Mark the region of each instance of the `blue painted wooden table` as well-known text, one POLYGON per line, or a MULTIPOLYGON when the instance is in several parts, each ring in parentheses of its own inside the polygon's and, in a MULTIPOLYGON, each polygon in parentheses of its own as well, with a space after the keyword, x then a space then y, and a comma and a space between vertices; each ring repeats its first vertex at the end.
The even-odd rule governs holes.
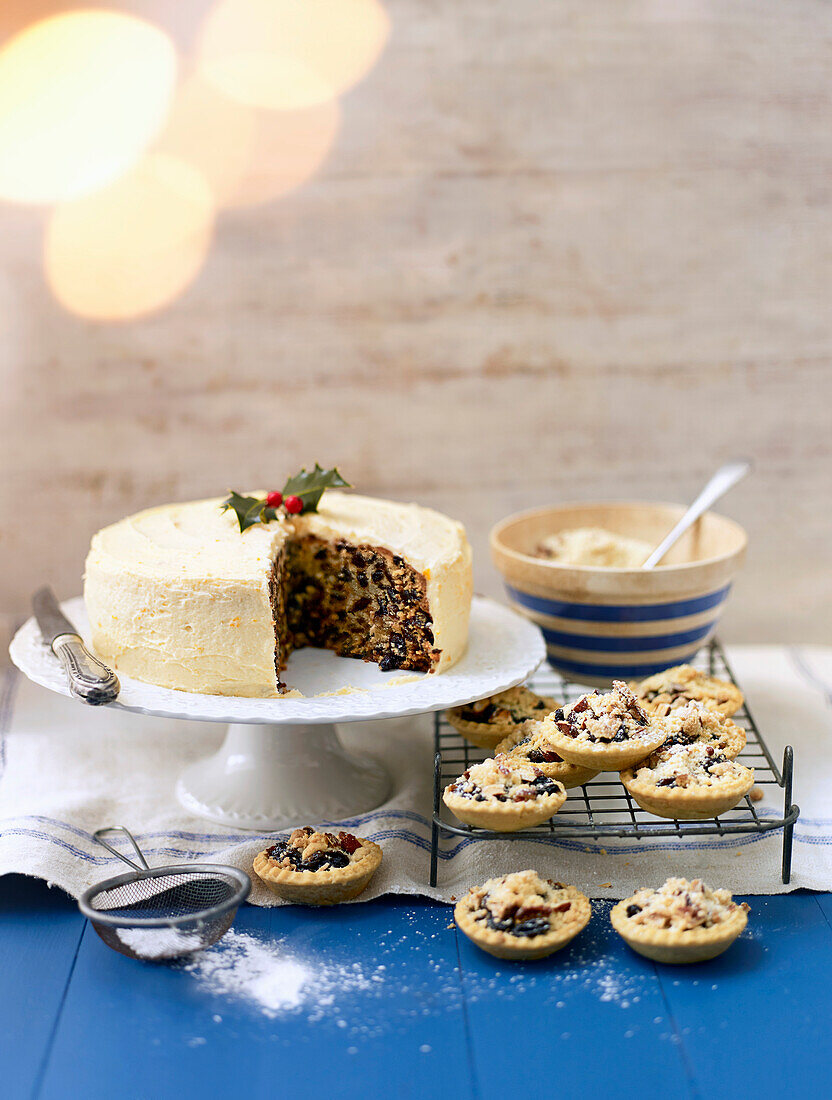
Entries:
POLYGON ((6 1100, 208 1098, 241 1095, 287 1097, 452 1097, 502 1100, 528 1088, 563 1097, 629 1096, 699 1098, 829 1095, 832 1000, 832 896, 804 894, 753 899, 748 933, 721 959, 690 968, 659 967, 630 952, 608 926, 609 902, 595 902, 593 920, 571 947, 540 963, 504 964, 477 951, 453 928, 450 908, 418 899, 387 899, 329 910, 242 908, 234 929, 255 936, 328 975, 344 973, 344 980, 310 986, 314 995, 271 1017, 244 998, 219 993, 182 966, 139 962, 117 955, 102 943, 68 898, 38 882, 9 875, 0 881, 0 1095, 6 1100))

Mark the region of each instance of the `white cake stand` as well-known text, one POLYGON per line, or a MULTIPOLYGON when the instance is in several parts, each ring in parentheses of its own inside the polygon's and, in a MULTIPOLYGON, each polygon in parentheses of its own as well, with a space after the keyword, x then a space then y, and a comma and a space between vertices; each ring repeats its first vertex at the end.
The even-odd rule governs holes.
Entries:
MULTIPOLYGON (((318 649, 303 649, 292 655, 283 679, 304 697, 263 699, 194 694, 158 687, 120 675, 121 694, 111 707, 150 715, 228 723, 226 738, 216 754, 185 769, 176 785, 179 801, 193 815, 237 828, 270 831, 321 820, 339 821, 378 807, 390 793, 390 777, 376 761, 348 753, 341 743, 334 723, 375 720, 435 711, 478 699, 523 682, 545 658, 545 647, 539 628, 515 612, 486 598, 474 597, 468 648, 463 659, 444 674, 382 673, 376 666, 318 649)), ((30 618, 16 634, 9 649, 13 662, 33 681, 63 695, 70 695, 62 667, 42 639, 36 623, 30 618)), ((90 632, 82 598, 63 603, 63 610, 88 643, 90 632)))

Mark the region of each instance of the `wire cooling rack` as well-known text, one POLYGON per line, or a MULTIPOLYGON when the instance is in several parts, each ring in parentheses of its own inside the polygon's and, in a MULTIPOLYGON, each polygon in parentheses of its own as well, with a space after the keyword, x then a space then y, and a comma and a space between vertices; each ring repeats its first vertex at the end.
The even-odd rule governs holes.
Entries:
MULTIPOLYGON (((766 803, 776 786, 783 789, 783 813, 757 807, 748 794, 736 807, 715 819, 700 821, 681 821, 658 818, 641 810, 614 773, 602 773, 584 786, 568 789, 565 803, 552 819, 533 828, 510 833, 500 833, 459 823, 442 804, 443 789, 466 769, 487 757, 489 753, 470 744, 447 722, 443 711, 435 715, 435 765, 430 880, 433 887, 437 882, 439 844, 442 833, 484 840, 504 840, 576 838, 598 839, 608 837, 647 839, 655 837, 763 833, 782 829, 782 882, 790 882, 793 832, 800 808, 792 802, 793 752, 791 745, 784 749, 782 768, 777 766, 747 705, 742 707, 732 720, 746 730, 747 742, 737 761, 755 769, 755 786, 762 789, 766 803)), ((538 693, 556 698, 560 702, 571 702, 587 689, 564 679, 546 664, 529 680, 529 686, 538 693)), ((737 683, 720 643, 713 639, 691 663, 715 676, 737 683)))

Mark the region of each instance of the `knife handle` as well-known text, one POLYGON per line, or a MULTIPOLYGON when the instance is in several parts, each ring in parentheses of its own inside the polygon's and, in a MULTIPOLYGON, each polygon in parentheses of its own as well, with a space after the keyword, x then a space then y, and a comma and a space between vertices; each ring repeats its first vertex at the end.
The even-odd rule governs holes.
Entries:
POLYGON ((61 661, 68 678, 71 694, 90 705, 100 705, 110 703, 116 699, 120 690, 120 685, 116 674, 89 652, 78 635, 72 634, 61 634, 52 641, 52 650, 61 661))

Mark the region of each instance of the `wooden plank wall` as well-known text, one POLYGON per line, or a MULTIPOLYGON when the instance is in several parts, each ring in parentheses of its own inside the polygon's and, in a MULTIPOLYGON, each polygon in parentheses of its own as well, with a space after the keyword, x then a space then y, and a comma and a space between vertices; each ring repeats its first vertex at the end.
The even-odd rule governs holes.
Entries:
MULTIPOLYGON (((42 221, 38 213, 0 206, 0 463, 0 604, 6 625, 26 609, 29 590, 49 578, 63 595, 76 594, 89 535, 102 524, 150 504, 280 481, 303 462, 338 463, 361 490, 430 503, 465 520, 476 549, 479 588, 498 591, 485 549, 489 526, 507 512, 549 501, 609 497, 688 498, 719 462, 738 453, 755 457, 757 474, 723 506, 751 532, 751 553, 723 632, 742 640, 828 640, 832 351, 832 6, 824 0, 546 0, 386 0, 394 31, 379 65, 343 101, 343 121, 335 148, 317 179, 281 201, 221 216, 209 262, 195 284, 168 310, 140 322, 103 326, 69 316, 50 298, 41 271, 42 221)), ((137 3, 131 8, 161 14, 165 6, 137 3)))

